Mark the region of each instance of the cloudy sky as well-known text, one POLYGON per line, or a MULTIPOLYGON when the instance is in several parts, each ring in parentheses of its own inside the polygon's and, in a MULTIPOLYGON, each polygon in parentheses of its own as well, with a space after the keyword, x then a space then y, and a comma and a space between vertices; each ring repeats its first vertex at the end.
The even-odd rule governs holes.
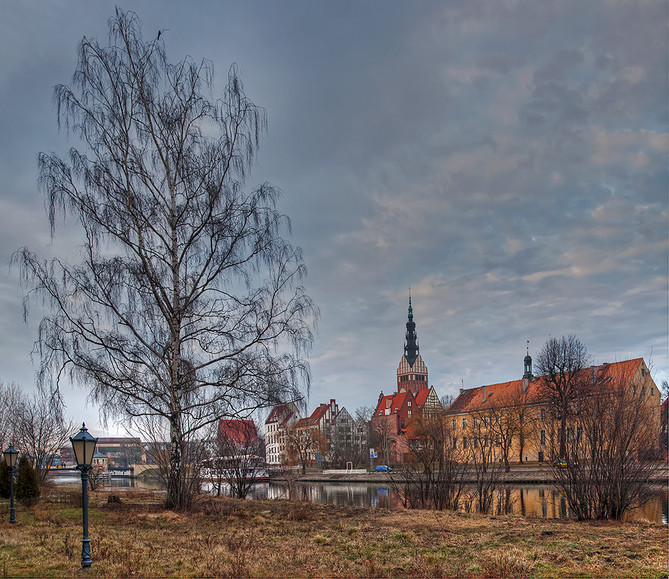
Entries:
MULTIPOLYGON (((395 389, 395 370, 402 354, 409 285, 423 357, 438 395, 457 394, 458 389, 520 378, 527 339, 535 354, 549 335, 577 334, 597 364, 641 356, 652 365, 657 384, 668 377, 667 250, 668 50, 667 1, 405 1, 329 2, 267 1, 165 2, 117 2, 138 12, 148 39, 163 29, 168 53, 173 62, 187 55, 213 60, 221 86, 231 63, 238 64, 248 96, 266 109, 270 125, 249 185, 269 181, 284 191, 283 209, 293 220, 293 242, 303 248, 309 272, 307 287, 321 310, 317 339, 310 358, 313 377, 309 408, 333 398, 352 411, 395 389)), ((78 143, 58 132, 51 91, 56 83, 69 83, 76 63, 75 47, 83 35, 104 40, 114 3, 84 1, 0 2, 0 260, 0 380, 33 388, 36 365, 30 355, 41 313, 36 305, 24 324, 18 272, 8 267, 10 254, 24 245, 44 256, 56 253, 76 260, 76 232, 59 230, 51 241, 42 196, 36 185, 38 151, 61 152, 78 143)), ((67 393, 68 413, 103 433, 95 409, 80 390, 67 393)))

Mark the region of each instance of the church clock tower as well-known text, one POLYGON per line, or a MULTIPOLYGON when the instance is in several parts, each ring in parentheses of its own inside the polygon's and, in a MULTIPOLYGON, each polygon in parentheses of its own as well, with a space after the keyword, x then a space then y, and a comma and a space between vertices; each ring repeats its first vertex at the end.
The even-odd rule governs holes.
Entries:
POLYGON ((427 368, 419 352, 419 347, 418 338, 415 330, 416 325, 413 319, 413 313, 411 297, 409 295, 408 318, 405 337, 404 354, 400 361, 397 372, 397 392, 411 391, 414 395, 421 390, 428 389, 428 373, 427 368))

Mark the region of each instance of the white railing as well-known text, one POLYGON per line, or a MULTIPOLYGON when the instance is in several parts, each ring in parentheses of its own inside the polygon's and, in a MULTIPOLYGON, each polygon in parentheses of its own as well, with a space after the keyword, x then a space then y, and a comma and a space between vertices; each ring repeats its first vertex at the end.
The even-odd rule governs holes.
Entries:
POLYGON ((368 472, 367 469, 329 469, 324 471, 323 469, 322 474, 326 475, 331 474, 365 474, 368 472))

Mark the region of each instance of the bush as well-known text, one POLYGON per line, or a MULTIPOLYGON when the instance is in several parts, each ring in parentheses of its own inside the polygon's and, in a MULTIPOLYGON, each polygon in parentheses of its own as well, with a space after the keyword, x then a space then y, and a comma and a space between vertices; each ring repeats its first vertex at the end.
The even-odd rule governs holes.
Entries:
POLYGON ((10 475, 9 468, 3 459, 0 463, 0 498, 6 499, 10 499, 10 475))
POLYGON ((27 505, 33 504, 40 495, 36 473, 26 456, 22 456, 19 460, 18 467, 18 473, 15 486, 15 495, 16 499, 27 505))

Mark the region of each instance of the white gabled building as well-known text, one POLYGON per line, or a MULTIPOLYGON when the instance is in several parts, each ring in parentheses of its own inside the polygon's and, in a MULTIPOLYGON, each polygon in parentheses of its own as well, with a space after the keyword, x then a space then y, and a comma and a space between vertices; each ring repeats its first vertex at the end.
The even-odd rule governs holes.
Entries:
POLYGON ((274 407, 266 420, 264 425, 265 431, 266 461, 268 468, 276 468, 285 464, 287 455, 287 446, 285 435, 287 426, 301 419, 299 411, 294 403, 286 403, 274 407))

